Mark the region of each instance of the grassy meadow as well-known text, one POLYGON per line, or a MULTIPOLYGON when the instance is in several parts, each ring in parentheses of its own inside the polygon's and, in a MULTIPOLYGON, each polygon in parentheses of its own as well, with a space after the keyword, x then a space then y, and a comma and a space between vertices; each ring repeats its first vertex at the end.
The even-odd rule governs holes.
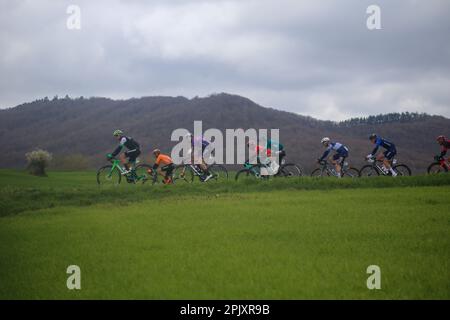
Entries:
POLYGON ((393 178, 385 177, 360 179, 310 178, 259 181, 181 184, 169 186, 133 185, 122 184, 116 187, 97 187, 94 172, 50 172, 47 178, 34 177, 20 171, 0 170, 0 299, 330 299, 450 299, 450 175, 393 178), (366 285, 368 265, 378 265, 381 269, 381 290, 369 290, 366 285), (68 290, 66 267, 77 264, 81 269, 81 290, 68 290))

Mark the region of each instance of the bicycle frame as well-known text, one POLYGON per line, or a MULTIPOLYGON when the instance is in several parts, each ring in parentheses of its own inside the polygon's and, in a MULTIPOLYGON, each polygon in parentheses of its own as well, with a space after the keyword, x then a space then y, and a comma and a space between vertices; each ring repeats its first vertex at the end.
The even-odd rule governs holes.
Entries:
MULTIPOLYGON (((384 175, 388 175, 383 168, 383 165, 384 165, 383 162, 382 160, 378 160, 374 159, 370 160, 370 158, 368 161, 372 166, 378 170, 378 172, 382 173, 384 175), (382 165, 379 164, 382 164, 382 165)), ((395 165, 397 161, 395 160, 397 159, 394 159, 390 161, 390 163, 391 167, 395 165)))
POLYGON ((109 174, 110 177, 116 168, 120 171, 121 174, 125 174, 126 171, 125 170, 120 164, 121 161, 117 159, 111 159, 112 167, 109 174))
MULTIPOLYGON (((335 168, 334 169, 334 165, 331 164, 327 161, 323 161, 325 162, 321 163, 321 172, 326 172, 334 176, 338 177, 338 174, 335 168)), ((342 164, 342 169, 341 167, 342 173, 346 171, 344 171, 344 167, 342 164)))
POLYGON ((450 170, 450 164, 448 163, 448 159, 447 161, 444 157, 444 159, 439 160, 439 163, 441 167, 445 170, 450 170))

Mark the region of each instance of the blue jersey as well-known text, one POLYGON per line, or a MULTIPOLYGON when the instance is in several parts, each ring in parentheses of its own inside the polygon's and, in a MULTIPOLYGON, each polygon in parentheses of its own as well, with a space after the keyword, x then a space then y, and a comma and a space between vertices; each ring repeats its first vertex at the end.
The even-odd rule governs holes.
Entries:
POLYGON ((375 143, 375 147, 371 154, 374 155, 375 155, 380 147, 382 147, 389 151, 393 151, 396 150, 395 145, 391 142, 389 142, 389 141, 379 137, 378 136, 375 143))
POLYGON ((342 155, 343 157, 347 157, 348 155, 348 148, 344 145, 338 142, 330 142, 327 148, 322 156, 319 160, 322 161, 330 154, 330 152, 334 150, 336 153, 342 155))
POLYGON ((201 137, 197 137, 199 138, 194 138, 193 142, 193 146, 195 144, 201 145, 202 147, 203 152, 204 150, 210 143, 201 137))

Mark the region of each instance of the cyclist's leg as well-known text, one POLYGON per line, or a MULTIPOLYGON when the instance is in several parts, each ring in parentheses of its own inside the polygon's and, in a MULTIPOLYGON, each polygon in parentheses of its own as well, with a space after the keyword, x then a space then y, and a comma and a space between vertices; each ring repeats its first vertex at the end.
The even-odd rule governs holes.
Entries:
POLYGON ((396 150, 388 150, 384 152, 384 158, 383 162, 386 168, 391 172, 392 176, 397 176, 397 174, 393 169, 391 164, 393 159, 396 154, 396 150))
POLYGON ((121 153, 119 156, 119 159, 121 163, 125 168, 127 170, 129 170, 128 161, 128 154, 126 151, 125 153, 121 153))
POLYGON ((206 176, 210 176, 210 172, 209 171, 208 166, 205 161, 204 158, 205 156, 209 156, 205 153, 206 147, 202 147, 201 164, 202 165, 199 165, 201 169, 205 174, 206 176))
POLYGON ((137 150, 130 152, 126 152, 126 155, 128 159, 127 168, 128 170, 132 170, 136 167, 135 166, 137 159, 141 152, 139 151, 141 150, 137 150))
POLYGON ((284 149, 280 151, 279 155, 279 159, 278 159, 280 167, 283 163, 283 160, 286 156, 286 152, 284 149))
POLYGON ((331 161, 334 166, 336 171, 339 177, 341 174, 341 164, 342 160, 341 159, 343 158, 341 154, 337 153, 335 154, 334 154, 331 161))

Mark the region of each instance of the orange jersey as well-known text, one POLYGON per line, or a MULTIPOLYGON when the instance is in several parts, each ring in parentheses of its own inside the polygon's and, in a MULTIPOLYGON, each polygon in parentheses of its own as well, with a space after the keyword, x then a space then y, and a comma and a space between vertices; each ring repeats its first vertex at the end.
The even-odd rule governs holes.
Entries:
POLYGON ((165 165, 172 164, 173 162, 173 160, 168 155, 160 154, 159 155, 156 159, 155 164, 157 165, 161 165, 159 164, 165 165))

